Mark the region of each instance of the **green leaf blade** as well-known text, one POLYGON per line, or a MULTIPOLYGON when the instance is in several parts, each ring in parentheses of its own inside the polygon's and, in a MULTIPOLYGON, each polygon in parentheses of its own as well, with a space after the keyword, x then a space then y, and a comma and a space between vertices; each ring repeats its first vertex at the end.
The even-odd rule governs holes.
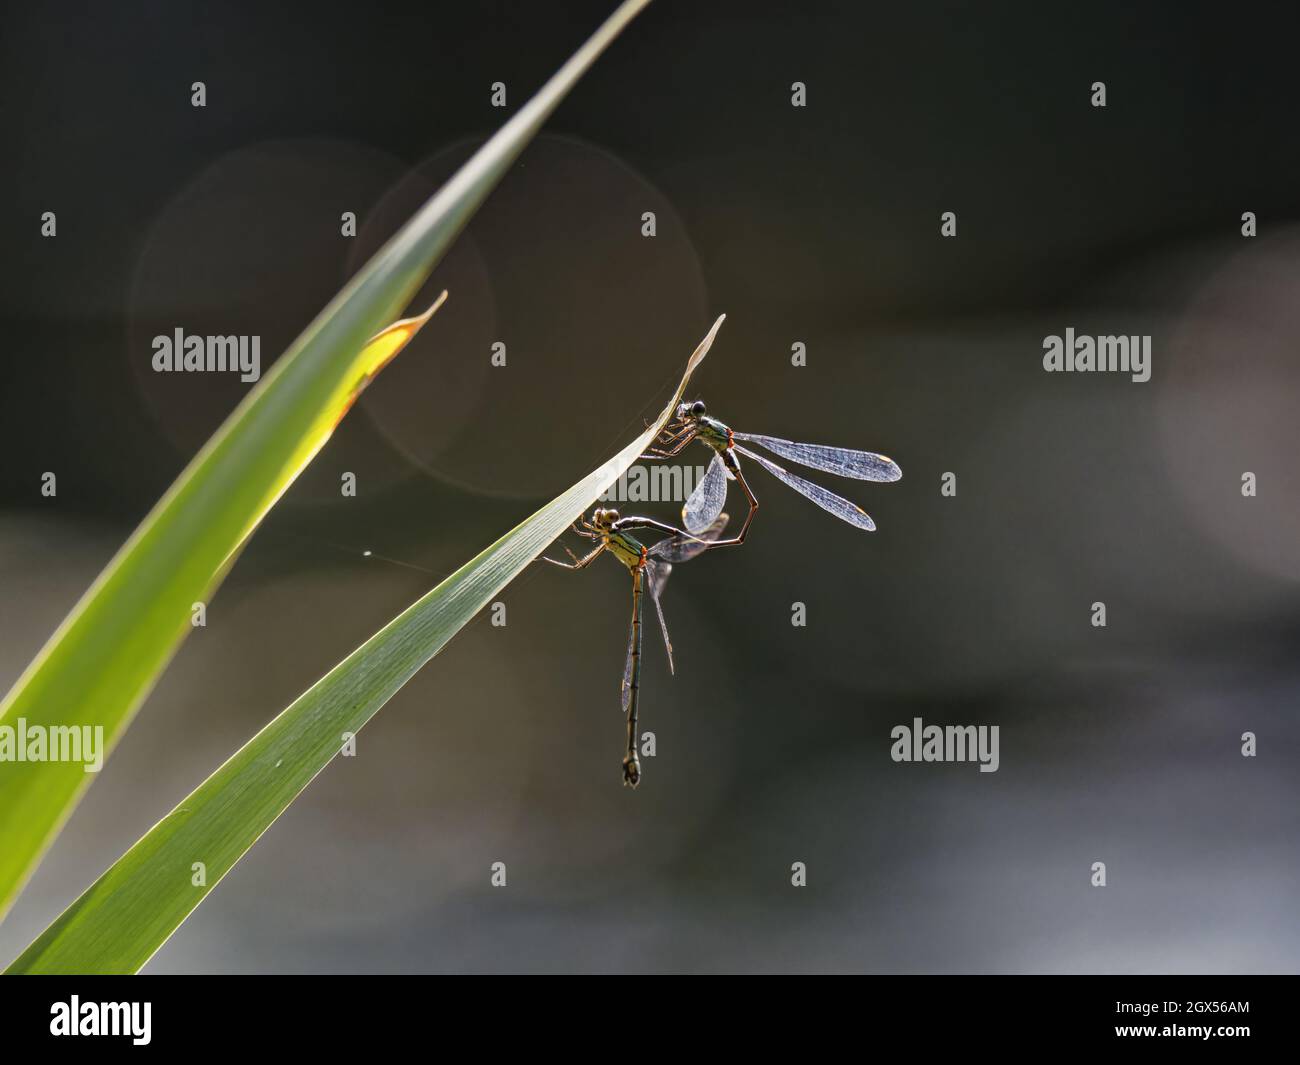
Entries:
MULTIPOLYGON (((207 602, 256 526, 320 448, 369 376, 363 357, 367 342, 406 306, 479 207, 552 112, 610 42, 649 1, 627 0, 533 97, 414 216, 317 316, 207 443, 97 579, 0 704, 0 722, 53 726, 102 726, 105 756, 111 751, 189 631, 192 603, 207 602)), ((0 917, 4 914, 92 779, 78 762, 6 762, 0 765, 0 917)))
POLYGON ((669 419, 725 318, 720 317, 692 356, 677 391, 655 423, 606 464, 589 474, 453 573, 349 655, 267 725, 139 841, 57 919, 9 968, 9 973, 131 973, 142 966, 343 746, 345 733, 355 733, 433 656, 632 465, 669 419), (207 886, 194 887, 192 866, 204 862, 207 886))

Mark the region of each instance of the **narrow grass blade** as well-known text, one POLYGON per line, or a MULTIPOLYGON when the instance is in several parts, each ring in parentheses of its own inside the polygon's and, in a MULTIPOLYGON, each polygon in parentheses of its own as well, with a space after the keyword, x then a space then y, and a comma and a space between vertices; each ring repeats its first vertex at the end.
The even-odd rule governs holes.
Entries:
POLYGON ((652 426, 599 469, 588 475, 452 574, 367 641, 291 704, 143 837, 72 904, 9 968, 10 973, 130 973, 141 967, 304 788, 341 750, 346 732, 355 734, 398 690, 632 464, 672 415, 692 372, 706 354, 723 320, 721 316, 693 355, 675 396, 652 426), (207 886, 194 887, 192 867, 204 862, 207 886))
MULTIPOLYGON (((5 699, 0 719, 18 737, 40 733, 53 744, 58 729, 102 728, 103 756, 129 722, 135 699, 140 701, 189 627, 191 605, 209 596, 243 540, 326 439, 368 381, 410 341, 444 301, 446 292, 422 315, 398 321, 372 338, 352 360, 352 371, 316 417, 310 432, 297 439, 287 436, 281 442, 292 469, 260 478, 260 490, 241 498, 220 495, 228 479, 203 466, 187 471, 106 569, 5 699), (226 524, 206 527, 194 523, 223 517, 226 524)), ((16 760, 12 755, 0 763, 0 890, 14 894, 93 777, 85 772, 82 761, 16 760)), ((229 476, 240 475, 237 463, 229 476)))
MULTIPOLYGON (((0 723, 51 726, 102 726, 104 747, 110 751, 189 630, 193 603, 207 601, 256 525, 314 455, 377 367, 374 357, 359 354, 372 336, 404 308, 490 192, 569 90, 648 0, 628 0, 367 264, 306 329, 204 447, 94 583, 0 705, 0 723)), ((78 762, 0 763, 0 916, 6 910, 91 779, 78 762)))

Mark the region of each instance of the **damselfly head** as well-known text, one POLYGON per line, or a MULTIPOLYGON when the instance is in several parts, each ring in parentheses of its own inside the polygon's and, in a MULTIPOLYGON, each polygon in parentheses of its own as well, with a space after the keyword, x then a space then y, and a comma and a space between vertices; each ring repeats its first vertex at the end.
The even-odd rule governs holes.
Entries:
POLYGON ((675 415, 677 422, 686 423, 706 415, 706 406, 702 400, 697 400, 693 402, 685 402, 678 405, 675 415))
POLYGON ((619 513, 616 509, 597 508, 592 515, 592 524, 598 528, 603 529, 609 529, 619 518, 619 513))

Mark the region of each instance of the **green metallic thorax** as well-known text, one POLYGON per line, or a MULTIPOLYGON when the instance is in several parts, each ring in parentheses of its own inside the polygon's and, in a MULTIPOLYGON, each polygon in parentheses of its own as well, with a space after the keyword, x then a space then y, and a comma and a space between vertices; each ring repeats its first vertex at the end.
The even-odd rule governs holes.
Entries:
POLYGON ((716 419, 709 416, 701 416, 696 421, 698 432, 696 437, 718 451, 725 451, 731 444, 731 430, 727 425, 716 419))
POLYGON ((636 570, 640 565, 644 556, 644 549, 642 544, 626 532, 612 531, 607 534, 608 550, 630 570, 636 570))

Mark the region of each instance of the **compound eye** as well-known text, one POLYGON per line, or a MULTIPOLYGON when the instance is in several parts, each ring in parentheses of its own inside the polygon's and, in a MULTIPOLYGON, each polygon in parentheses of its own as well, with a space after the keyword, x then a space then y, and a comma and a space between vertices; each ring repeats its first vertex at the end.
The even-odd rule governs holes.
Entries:
POLYGON ((607 509, 604 513, 606 522, 611 525, 619 519, 619 512, 614 509, 607 509))
POLYGON ((706 408, 705 403, 701 400, 697 400, 690 406, 690 412, 693 416, 698 417, 703 416, 706 412, 706 408))

